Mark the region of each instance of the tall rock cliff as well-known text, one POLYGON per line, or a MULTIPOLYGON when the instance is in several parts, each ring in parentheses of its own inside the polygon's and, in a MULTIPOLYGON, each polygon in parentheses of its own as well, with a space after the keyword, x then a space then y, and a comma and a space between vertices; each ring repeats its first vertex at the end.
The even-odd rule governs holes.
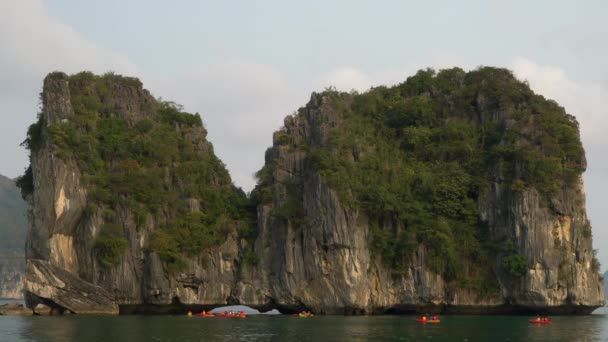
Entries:
POLYGON ((201 308, 238 303, 260 308, 309 309, 321 313, 388 313, 435 309, 451 312, 488 312, 541 311, 557 313, 587 313, 604 303, 604 289, 594 255, 582 181, 586 163, 576 120, 554 102, 535 94, 504 69, 484 68, 467 73, 458 68, 440 71, 423 70, 395 88, 378 87, 363 94, 344 94, 331 89, 315 95, 276 132, 264 166, 257 174, 258 184, 249 198, 233 186, 224 165, 215 156, 199 116, 183 112, 179 106, 154 99, 137 79, 108 75, 52 73, 45 79, 39 120, 29 128, 26 144, 31 152, 31 167, 18 182, 30 206, 25 290, 29 307, 41 303, 55 308, 54 312, 109 313, 149 310, 201 308))
POLYGON ((99 77, 86 72, 70 76, 57 72, 45 77, 39 121, 31 126, 25 143, 30 150, 31 166, 19 182, 29 205, 30 228, 26 247, 28 271, 25 284, 27 305, 32 307, 39 303, 76 313, 118 313, 118 305, 127 305, 215 304, 228 302, 236 280, 239 260, 247 242, 238 238, 239 234, 251 229, 246 195, 233 186, 224 165, 214 154, 199 116, 183 112, 176 104, 155 100, 137 79, 108 74, 99 77))
POLYGON ((314 95, 306 106, 285 119, 284 128, 274 134, 274 146, 267 151, 265 167, 257 173, 259 184, 253 194, 258 203, 258 238, 255 247, 268 297, 283 305, 304 306, 319 312, 337 313, 405 312, 431 308, 454 312, 506 312, 536 310, 557 313, 588 313, 605 302, 604 289, 592 247, 590 224, 586 215, 582 175, 586 165, 575 119, 552 101, 537 95, 505 69, 483 68, 467 73, 457 68, 438 72, 424 70, 394 88, 379 87, 362 94, 346 94, 330 90, 314 95))
POLYGON ((26 204, 20 196, 19 191, 14 181, 1 175, 0 178, 0 298, 23 298, 22 290, 25 271, 25 260, 24 253, 25 239, 27 231, 26 204))

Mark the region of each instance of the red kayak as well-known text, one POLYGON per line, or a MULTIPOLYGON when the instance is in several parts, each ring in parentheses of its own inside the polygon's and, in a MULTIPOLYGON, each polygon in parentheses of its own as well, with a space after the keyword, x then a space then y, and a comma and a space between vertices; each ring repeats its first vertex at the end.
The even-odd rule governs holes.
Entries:
POLYGON ((552 322, 550 321, 544 321, 540 320, 528 319, 529 323, 534 324, 539 324, 539 325, 543 324, 548 325, 548 324, 552 324, 552 322))
POLYGON ((434 320, 423 320, 418 318, 414 320, 416 320, 416 322, 425 323, 439 323, 442 321, 438 319, 434 320))

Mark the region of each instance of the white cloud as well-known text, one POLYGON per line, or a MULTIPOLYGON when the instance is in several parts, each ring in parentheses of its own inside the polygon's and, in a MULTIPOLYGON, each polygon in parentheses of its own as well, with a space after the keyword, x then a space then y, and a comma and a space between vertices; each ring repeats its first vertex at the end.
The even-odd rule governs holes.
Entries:
POLYGON ((373 72, 369 72, 352 67, 344 66, 335 68, 326 74, 312 81, 312 85, 316 91, 321 91, 330 86, 334 87, 341 91, 348 91, 355 90, 359 92, 364 92, 375 86, 390 86, 395 85, 404 81, 422 67, 412 64, 399 68, 388 68, 373 72))
POLYGON ((43 79, 48 72, 59 70, 71 73, 83 70, 89 70, 101 73, 111 70, 134 74, 138 69, 123 55, 96 45, 71 28, 49 14, 42 0, 21 0, 17 1, 0 1, 0 121, 0 154, 2 158, 0 165, 0 173, 14 177, 22 172, 27 163, 27 153, 17 147, 24 138, 27 126, 34 121, 37 110, 38 98, 43 79))
POLYGON ((64 70, 68 72, 75 72, 85 69, 97 72, 104 72, 110 70, 121 72, 134 72, 138 69, 124 56, 96 45, 88 40, 73 29, 50 15, 41 0, 22 0, 18 1, 6 1, 0 2, 0 70, 4 76, 9 75, 13 76, 16 81, 35 78, 39 80, 40 76, 54 70, 64 70))
POLYGON ((150 89, 166 98, 184 105, 186 110, 200 113, 209 133, 209 140, 213 142, 216 153, 228 167, 234 182, 248 191, 254 187, 253 173, 264 165, 264 152, 272 143, 272 133, 281 127, 285 116, 293 112, 308 100, 308 94, 300 89, 296 89, 277 68, 264 64, 241 60, 235 60, 218 64, 205 66, 191 71, 186 75, 174 75, 163 77, 151 75, 143 81, 150 89))
POLYGON ((451 68, 457 66, 464 68, 470 67, 471 63, 465 63, 460 57, 449 54, 437 54, 430 58, 424 63, 412 63, 399 67, 395 67, 385 68, 373 71, 367 71, 349 66, 340 66, 333 69, 324 75, 313 80, 312 84, 316 90, 322 90, 327 87, 332 86, 339 90, 344 91, 356 90, 360 92, 368 90, 374 86, 392 86, 405 81, 409 77, 415 74, 418 70, 430 68, 437 70, 451 68))
POLYGON ((340 67, 330 72, 320 80, 316 82, 322 87, 327 87, 331 86, 343 91, 349 91, 353 89, 359 91, 363 91, 367 90, 372 86, 372 82, 368 75, 361 71, 351 67, 340 67))
POLYGON ((553 99, 565 108, 568 113, 576 116, 580 124, 581 134, 583 141, 590 144, 608 143, 608 136, 605 131, 608 127, 608 88, 600 83, 583 83, 577 82, 568 77, 565 71, 557 67, 541 65, 524 58, 517 57, 512 64, 512 69, 518 78, 527 80, 534 91, 548 98, 553 99))

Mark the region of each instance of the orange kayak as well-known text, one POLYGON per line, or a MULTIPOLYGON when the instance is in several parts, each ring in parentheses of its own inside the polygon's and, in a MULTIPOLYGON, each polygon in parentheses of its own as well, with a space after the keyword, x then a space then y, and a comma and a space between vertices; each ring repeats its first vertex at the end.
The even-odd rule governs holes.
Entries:
POLYGON ((532 319, 528 319, 529 323, 534 324, 543 324, 547 325, 548 324, 552 324, 552 322, 550 321, 539 321, 532 319))

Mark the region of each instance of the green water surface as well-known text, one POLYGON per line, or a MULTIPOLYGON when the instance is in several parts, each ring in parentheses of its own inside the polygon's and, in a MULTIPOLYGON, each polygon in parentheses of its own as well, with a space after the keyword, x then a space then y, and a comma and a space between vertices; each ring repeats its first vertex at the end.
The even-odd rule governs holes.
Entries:
POLYGON ((597 314, 588 316, 567 316, 553 317, 554 324, 547 326, 530 325, 525 316, 443 316, 440 324, 423 324, 415 322, 413 316, 375 316, 363 317, 319 316, 311 318, 299 318, 291 316, 250 316, 244 319, 215 317, 211 318, 176 316, 80 316, 42 317, 0 317, 0 341, 169 341, 569 341, 608 341, 608 315, 597 314))

